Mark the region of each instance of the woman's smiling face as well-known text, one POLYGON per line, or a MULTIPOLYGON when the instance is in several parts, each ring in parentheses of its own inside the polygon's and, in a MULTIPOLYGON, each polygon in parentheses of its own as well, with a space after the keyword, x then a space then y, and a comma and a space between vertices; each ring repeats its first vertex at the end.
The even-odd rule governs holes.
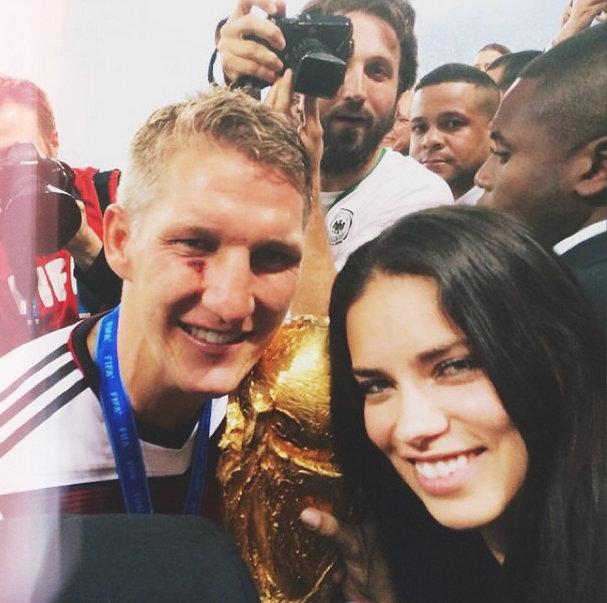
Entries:
POLYGON ((456 529, 483 528, 500 518, 523 484, 528 466, 527 450, 521 435, 509 418, 491 382, 478 362, 464 334, 452 323, 439 306, 437 285, 433 278, 407 275, 391 276, 380 274, 369 281, 362 295, 347 312, 347 335, 354 375, 364 394, 364 414, 366 429, 370 439, 389 459, 401 477, 420 498, 436 520, 445 526, 456 529))

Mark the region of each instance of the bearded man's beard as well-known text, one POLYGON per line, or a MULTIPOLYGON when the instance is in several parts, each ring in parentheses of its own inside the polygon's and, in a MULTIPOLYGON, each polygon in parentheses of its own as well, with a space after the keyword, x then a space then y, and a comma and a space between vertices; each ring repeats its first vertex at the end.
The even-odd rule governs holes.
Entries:
POLYGON ((328 174, 355 171, 364 165, 375 152, 384 137, 393 125, 394 111, 385 115, 374 121, 368 113, 363 113, 361 119, 365 119, 367 123, 361 127, 346 128, 339 132, 331 131, 331 123, 334 111, 323 121, 323 134, 324 150, 321 162, 321 171, 328 174))

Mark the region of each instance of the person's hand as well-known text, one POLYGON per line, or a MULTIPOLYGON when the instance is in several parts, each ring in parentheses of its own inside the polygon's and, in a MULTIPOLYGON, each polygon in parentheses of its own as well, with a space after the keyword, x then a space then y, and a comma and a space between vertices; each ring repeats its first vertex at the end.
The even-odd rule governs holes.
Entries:
POLYGON ((594 19, 598 17, 607 10, 607 0, 572 0, 571 5, 569 20, 573 19, 578 21, 582 26, 582 28, 588 27, 594 19))
POLYGON ((76 264, 83 270, 88 269, 99 254, 102 248, 102 242, 100 238, 88 224, 85 207, 83 201, 76 200, 81 213, 81 223, 80 227, 74 236, 66 246, 67 251, 72 255, 76 264))
POLYGON ((242 76, 250 76, 271 83, 276 81, 284 67, 282 62, 276 53, 259 42, 244 38, 253 35, 264 40, 273 48, 277 50, 283 50, 286 43, 280 28, 270 20, 251 14, 251 10, 253 6, 260 8, 269 15, 284 14, 284 0, 239 0, 238 5, 221 29, 218 45, 218 52, 221 57, 224 74, 233 82, 242 76))
POLYGON ((607 0, 571 0, 563 13, 562 24, 561 30, 553 40, 551 45, 553 46, 583 30, 590 26, 594 19, 605 20, 605 12, 607 9, 607 0))
POLYGON ((341 551, 343 566, 336 576, 341 582, 346 601, 354 603, 398 603, 391 584, 387 565, 379 550, 376 531, 374 525, 368 522, 355 526, 340 522, 332 514, 309 507, 302 511, 300 518, 307 528, 330 539, 341 551))
POLYGON ((572 0, 569 0, 568 4, 565 7, 562 14, 561 19, 561 27, 563 27, 567 22, 568 21, 571 14, 571 6, 572 0))
POLYGON ((318 99, 314 97, 294 94, 292 90, 293 71, 288 68, 283 75, 276 80, 263 102, 278 112, 282 113, 296 125, 301 139, 308 153, 315 174, 319 173, 320 163, 323 151, 322 127, 319 112, 318 99))
POLYGON ((315 173, 320 177, 320 164, 324 150, 323 139, 323 131, 320 118, 318 98, 307 95, 304 95, 299 102, 303 104, 303 120, 300 126, 300 136, 310 158, 315 173))

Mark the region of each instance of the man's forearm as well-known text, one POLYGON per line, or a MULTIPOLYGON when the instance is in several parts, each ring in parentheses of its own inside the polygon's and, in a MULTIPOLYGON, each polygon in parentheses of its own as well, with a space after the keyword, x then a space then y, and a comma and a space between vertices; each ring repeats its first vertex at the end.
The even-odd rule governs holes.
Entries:
POLYGON ((306 230, 300 281, 297 293, 291 305, 291 314, 312 314, 322 316, 328 314, 330 295, 336 272, 326 232, 324 213, 319 201, 319 177, 316 177, 314 185, 314 196, 306 230))

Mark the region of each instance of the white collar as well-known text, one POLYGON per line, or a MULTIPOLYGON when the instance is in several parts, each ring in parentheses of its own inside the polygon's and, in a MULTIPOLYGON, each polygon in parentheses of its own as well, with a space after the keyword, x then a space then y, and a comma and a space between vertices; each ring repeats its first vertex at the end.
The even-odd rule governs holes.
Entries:
POLYGON ((339 195, 340 195, 345 191, 329 191, 331 192, 324 191, 320 191, 319 199, 323 208, 327 211, 332 207, 339 195))
POLYGON ((601 233, 607 232, 607 220, 603 220, 591 224, 579 230, 573 234, 557 243, 553 248, 554 252, 558 255, 561 255, 568 251, 579 244, 601 233))
POLYGON ((480 198, 485 191, 480 187, 475 185, 455 200, 455 205, 477 205, 480 198))

